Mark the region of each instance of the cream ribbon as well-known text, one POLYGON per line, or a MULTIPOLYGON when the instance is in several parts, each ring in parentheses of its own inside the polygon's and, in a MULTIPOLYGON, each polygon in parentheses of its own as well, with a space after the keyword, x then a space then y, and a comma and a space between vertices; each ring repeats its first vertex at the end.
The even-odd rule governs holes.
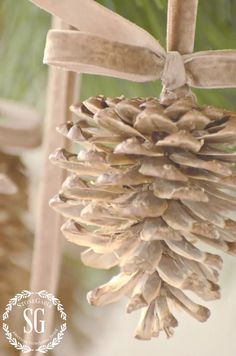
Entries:
POLYGON ((44 63, 80 73, 88 73, 115 77, 140 82, 155 80, 161 80, 166 90, 174 90, 186 84, 192 87, 205 88, 221 88, 236 87, 236 50, 227 50, 205 51, 182 55, 177 52, 166 52, 159 42, 145 30, 92 0, 29 0, 71 25, 80 31, 66 31, 50 30, 47 37, 47 41, 45 50, 44 63))

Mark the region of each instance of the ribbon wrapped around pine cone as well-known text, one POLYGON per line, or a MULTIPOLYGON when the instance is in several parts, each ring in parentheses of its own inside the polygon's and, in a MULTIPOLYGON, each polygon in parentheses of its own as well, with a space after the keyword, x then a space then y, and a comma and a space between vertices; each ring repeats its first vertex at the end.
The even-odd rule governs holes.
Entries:
MULTIPOLYGON (((91 267, 108 269, 114 266, 120 266, 120 273, 110 281, 89 293, 88 300, 92 305, 102 305, 114 302, 125 296, 129 297, 127 313, 141 308, 142 314, 135 335, 138 339, 146 340, 157 336, 163 330, 169 338, 178 323, 173 314, 174 306, 179 307, 201 322, 206 321, 210 314, 208 308, 197 304, 187 296, 189 290, 206 301, 215 300, 221 296, 218 281, 222 260, 218 255, 202 251, 199 246, 202 242, 230 254, 236 254, 236 207, 235 194, 236 190, 235 153, 231 149, 236 139, 236 114, 212 107, 199 107, 189 87, 212 88, 236 87, 236 50, 197 52, 172 50, 167 53, 155 38, 139 27, 91 0, 59 0, 55 2, 44 0, 31 0, 73 26, 80 31, 49 31, 44 60, 48 64, 79 72, 105 75, 143 82, 160 78, 164 86, 161 98, 112 98, 100 96, 93 97, 72 108, 78 119, 57 129, 71 141, 83 147, 78 154, 59 149, 51 155, 51 161, 72 173, 65 181, 59 194, 49 202, 55 210, 69 219, 61 229, 68 240, 86 248, 81 255, 83 263, 91 267), (86 13, 90 16, 77 16, 86 13)), ((191 22, 197 7, 197 0, 181 2, 186 25, 191 22)), ((185 30, 182 38, 191 44, 194 37, 194 24, 189 32, 185 30)))
POLYGON ((142 316, 136 334, 139 339, 149 339, 163 329, 169 337, 177 323, 169 308, 168 302, 172 301, 200 321, 205 321, 209 316, 209 310, 191 301, 182 290, 193 291, 204 300, 213 300, 220 297, 218 282, 218 271, 223 263, 221 257, 201 250, 197 247, 197 242, 203 242, 231 254, 235 254, 236 250, 235 216, 236 204, 234 196, 236 191, 236 180, 234 164, 236 160, 236 153, 227 151, 226 146, 236 140, 236 114, 211 107, 198 107, 192 99, 180 99, 164 106, 155 98, 135 98, 131 99, 98 97, 90 98, 72 109, 79 119, 75 123, 70 122, 58 128, 58 131, 74 142, 85 147, 77 154, 60 149, 51 155, 51 161, 73 173, 66 180, 59 195, 52 199, 51 206, 57 211, 69 219, 61 229, 69 241, 88 248, 81 255, 83 263, 94 268, 109 268, 119 265, 122 272, 106 284, 89 293, 88 300, 92 305, 102 305, 114 302, 127 294, 130 299, 127 308, 128 313, 142 307, 142 316))

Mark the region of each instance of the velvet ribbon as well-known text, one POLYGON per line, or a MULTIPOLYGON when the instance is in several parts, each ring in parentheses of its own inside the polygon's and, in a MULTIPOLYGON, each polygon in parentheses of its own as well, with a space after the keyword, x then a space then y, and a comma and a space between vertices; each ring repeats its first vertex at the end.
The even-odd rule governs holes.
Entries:
MULTIPOLYGON (((75 28, 75 30, 67 31, 50 30, 47 37, 44 59, 45 63, 80 73, 89 73, 120 78, 138 82, 145 82, 153 80, 161 80, 166 90, 175 90, 187 84, 191 87, 206 88, 221 88, 236 87, 236 50, 214 50, 183 54, 176 51, 166 51, 157 40, 145 30, 92 0, 29 0, 45 10, 61 19, 75 28)), ((185 3, 185 8, 181 10, 183 15, 191 22, 191 1, 185 3)), ((187 21, 185 21, 185 28, 180 30, 184 33, 183 37, 186 43, 191 41, 193 34, 187 30, 187 21)))

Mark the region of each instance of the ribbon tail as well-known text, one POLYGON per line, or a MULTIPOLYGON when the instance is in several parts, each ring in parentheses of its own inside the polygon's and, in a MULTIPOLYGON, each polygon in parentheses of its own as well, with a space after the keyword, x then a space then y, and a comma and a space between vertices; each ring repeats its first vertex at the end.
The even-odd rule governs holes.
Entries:
POLYGON ((82 31, 89 32, 100 36, 110 40, 137 46, 145 47, 154 52, 155 52, 164 57, 165 55, 165 51, 158 41, 145 30, 119 15, 103 6, 92 0, 29 0, 48 12, 60 18, 68 24, 82 31))
POLYGON ((79 31, 64 31, 52 30, 48 33, 44 59, 44 63, 80 73, 86 73, 109 76, 139 82, 144 82, 152 80, 160 79, 164 64, 164 60, 153 53, 148 49, 123 43, 111 41, 101 37, 92 34, 79 31))
POLYGON ((207 51, 197 52, 193 54, 183 56, 188 79, 188 84, 193 87, 200 88, 210 89, 223 88, 231 88, 236 87, 236 50, 216 50, 212 51, 207 51))

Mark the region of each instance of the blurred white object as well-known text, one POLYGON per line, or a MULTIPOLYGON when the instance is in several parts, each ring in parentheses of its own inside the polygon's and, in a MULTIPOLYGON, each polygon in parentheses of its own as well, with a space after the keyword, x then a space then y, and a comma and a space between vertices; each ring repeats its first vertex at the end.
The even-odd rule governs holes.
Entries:
POLYGON ((26 105, 14 101, 2 99, 0 101, 0 145, 6 147, 12 147, 30 148, 39 146, 41 139, 41 132, 40 115, 32 108, 26 105))

